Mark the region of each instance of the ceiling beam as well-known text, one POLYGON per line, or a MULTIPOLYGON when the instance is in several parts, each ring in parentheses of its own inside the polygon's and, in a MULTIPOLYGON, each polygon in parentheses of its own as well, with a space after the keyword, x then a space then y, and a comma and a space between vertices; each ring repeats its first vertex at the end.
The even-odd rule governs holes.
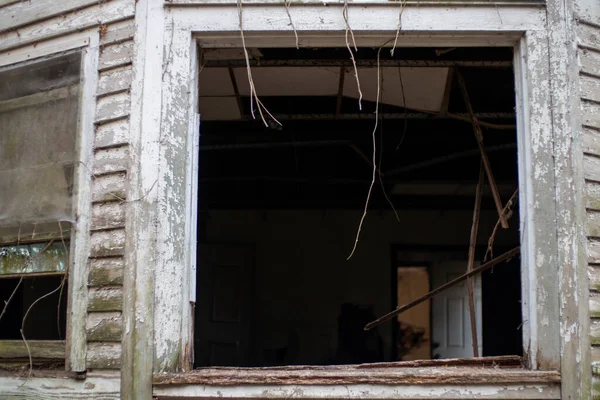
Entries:
MULTIPOLYGON (((465 60, 380 60, 380 67, 448 67, 476 67, 499 68, 512 68, 512 61, 465 60)), ((262 59, 258 60, 252 59, 249 66, 256 67, 353 67, 352 61, 348 59, 280 59, 268 60, 262 59)), ((213 67, 247 67, 245 60, 207 60, 204 68, 213 67)), ((373 59, 357 59, 356 62, 357 67, 377 67, 377 60, 373 59)))

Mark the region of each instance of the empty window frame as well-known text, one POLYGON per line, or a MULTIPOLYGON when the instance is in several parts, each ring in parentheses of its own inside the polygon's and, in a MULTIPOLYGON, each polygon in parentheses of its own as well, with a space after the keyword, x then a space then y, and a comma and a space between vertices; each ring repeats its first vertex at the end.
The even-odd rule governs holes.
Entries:
POLYGON ((70 261, 71 235, 75 220, 74 181, 79 158, 79 118, 81 82, 81 52, 72 53, 25 64, 10 66, 0 70, 0 188, 0 282, 2 301, 2 314, 0 340, 0 358, 7 363, 23 361, 31 355, 33 361, 45 367, 64 364, 66 328, 67 280, 70 261))

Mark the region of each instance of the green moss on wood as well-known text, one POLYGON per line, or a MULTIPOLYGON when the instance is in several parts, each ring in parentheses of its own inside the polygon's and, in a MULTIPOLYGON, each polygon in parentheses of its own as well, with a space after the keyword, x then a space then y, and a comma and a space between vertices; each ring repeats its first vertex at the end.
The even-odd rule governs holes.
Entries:
POLYGON ((99 290, 94 292, 90 292, 88 304, 88 311, 122 311, 122 291, 118 289, 113 290, 99 290))
POLYGON ((88 341, 97 342, 121 342, 122 327, 122 323, 120 319, 107 319, 94 326, 87 329, 87 337, 88 341))
POLYGON ((88 279, 88 283, 90 287, 105 286, 119 286, 123 284, 123 268, 100 267, 102 268, 91 268, 89 272, 88 279))

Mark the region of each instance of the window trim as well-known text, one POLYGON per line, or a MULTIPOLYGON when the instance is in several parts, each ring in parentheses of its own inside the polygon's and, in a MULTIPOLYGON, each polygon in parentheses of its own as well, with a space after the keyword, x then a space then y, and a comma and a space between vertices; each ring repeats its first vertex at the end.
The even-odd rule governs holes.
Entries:
MULTIPOLYGON (((132 89, 132 104, 138 103, 139 118, 132 108, 132 141, 139 145, 134 154, 131 198, 146 197, 146 205, 128 216, 129 242, 133 251, 127 259, 138 267, 130 279, 136 284, 128 289, 135 298, 132 314, 124 316, 125 324, 134 323, 137 337, 125 333, 124 350, 136 363, 124 376, 133 380, 132 386, 139 393, 151 392, 152 384, 148 371, 169 372, 190 369, 192 334, 190 329, 193 283, 188 281, 195 268, 194 252, 190 250, 195 224, 192 218, 195 201, 195 137, 199 128, 197 111, 197 46, 216 47, 239 47, 239 25, 236 5, 172 4, 154 0, 141 9, 136 38, 139 44, 134 62, 140 73, 132 89), (156 231, 141 232, 144 223, 154 222, 156 231), (157 155, 160 161, 150 169, 152 157, 157 155), (163 111, 160 122, 153 112, 163 111), (164 29, 151 29, 157 24, 163 24, 164 29)), ((566 282, 571 273, 580 283, 585 276, 576 260, 558 248, 558 240, 573 240, 581 256, 581 223, 577 220, 582 203, 581 194, 576 194, 573 201, 560 203, 576 215, 556 211, 556 191, 581 174, 581 155, 577 153, 579 136, 557 124, 562 114, 552 115, 550 110, 569 101, 549 88, 551 80, 562 76, 575 63, 551 64, 549 52, 565 44, 549 28, 546 8, 483 5, 475 10, 461 4, 456 6, 406 7, 398 46, 513 46, 517 102, 521 203, 521 220, 523 264, 523 307, 525 356, 533 370, 561 370, 561 358, 575 359, 585 347, 585 339, 562 335, 570 328, 585 337, 586 322, 580 312, 575 326, 567 327, 562 324, 565 307, 583 307, 588 302, 584 290, 566 282), (564 175, 555 176, 555 155, 569 157, 570 166, 564 175), (569 146, 560 149, 553 145, 556 141, 569 146)), ((343 35, 345 25, 341 15, 342 4, 324 6, 320 4, 291 7, 296 29, 305 46, 344 46, 343 35)), ((294 40, 284 8, 257 4, 244 5, 244 28, 248 48, 263 43, 278 47, 294 47, 294 40), (274 18, 264 19, 265 11, 274 13, 274 18)), ((394 36, 397 26, 398 6, 390 3, 370 6, 349 4, 350 22, 361 45, 377 46, 394 36)), ((580 365, 581 378, 589 382, 589 368, 580 365)), ((546 7, 553 10, 558 7, 553 0, 546 7)), ((579 390, 570 384, 566 391, 579 390)))
POLYGON ((87 311, 87 262, 89 246, 89 220, 91 209, 91 193, 92 175, 90 167, 93 159, 93 150, 95 99, 98 75, 97 71, 100 37, 96 28, 86 30, 9 50, 0 53, 0 68, 23 66, 37 61, 41 58, 48 58, 61 55, 66 52, 81 51, 80 97, 77 145, 79 166, 74 175, 74 191, 77 195, 72 207, 76 222, 71 226, 67 316, 66 341, 55 341, 66 343, 65 354, 65 364, 68 371, 82 372, 86 370, 86 355, 87 347, 85 330, 87 311))

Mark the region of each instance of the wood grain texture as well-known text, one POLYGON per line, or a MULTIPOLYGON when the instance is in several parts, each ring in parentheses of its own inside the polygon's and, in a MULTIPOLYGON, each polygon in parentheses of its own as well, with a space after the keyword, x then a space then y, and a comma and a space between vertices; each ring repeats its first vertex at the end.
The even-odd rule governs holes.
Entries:
POLYGON ((91 312, 93 313, 88 313, 86 326, 86 330, 88 342, 120 342, 122 330, 122 320, 120 312, 91 312))
POLYGON ((121 343, 88 343, 87 364, 88 368, 93 369, 118 369, 121 364, 121 343))
POLYGON ((88 276, 89 277, 88 284, 91 287, 114 286, 123 285, 123 276, 124 260, 120 257, 111 257, 109 258, 101 258, 91 259, 88 264, 89 271, 88 276))
POLYGON ((92 171, 95 176, 106 174, 111 174, 115 173, 126 172, 128 168, 128 162, 129 150, 127 145, 118 147, 96 150, 94 156, 94 165, 92 171))
POLYGON ((92 188, 92 202, 100 202, 115 201, 122 202, 126 200, 126 172, 117 172, 115 173, 101 175, 93 179, 92 188))
POLYGON ((112 230, 93 232, 90 237, 90 247, 91 245, 90 256, 93 258, 120 256, 124 256, 125 244, 125 229, 116 229, 112 230))
POLYGON ((122 311, 122 305, 123 293, 121 288, 90 288, 88 298, 88 311, 97 312, 122 311))
POLYGON ((99 71, 104 71, 113 68, 131 64, 133 55, 134 42, 130 40, 125 42, 108 45, 103 47, 101 53, 98 67, 99 71))
POLYGON ((27 346, 23 340, 0 340, 0 359, 13 358, 28 358, 30 353, 33 358, 40 359, 45 359, 64 360, 65 356, 65 351, 66 341, 38 340, 27 340, 27 346))
POLYGON ((125 222, 125 217, 126 205, 122 202, 111 201, 111 202, 93 204, 90 225, 90 231, 120 228, 124 228, 125 222))
MULTIPOLYGON (((100 38, 100 44, 103 45, 114 44, 133 39, 135 31, 135 20, 133 18, 122 21, 116 22, 117 23, 106 24, 106 29, 100 38)), ((131 6, 132 6, 131 0, 126 2, 131 6)))
POLYGON ((130 66, 125 66, 106 71, 100 73, 96 95, 98 96, 102 96, 127 90, 130 88, 132 80, 132 70, 130 66))
POLYGON ((130 98, 129 93, 120 93, 100 98, 97 102, 96 109, 96 116, 95 123, 100 124, 104 123, 128 116, 130 112, 130 98))

